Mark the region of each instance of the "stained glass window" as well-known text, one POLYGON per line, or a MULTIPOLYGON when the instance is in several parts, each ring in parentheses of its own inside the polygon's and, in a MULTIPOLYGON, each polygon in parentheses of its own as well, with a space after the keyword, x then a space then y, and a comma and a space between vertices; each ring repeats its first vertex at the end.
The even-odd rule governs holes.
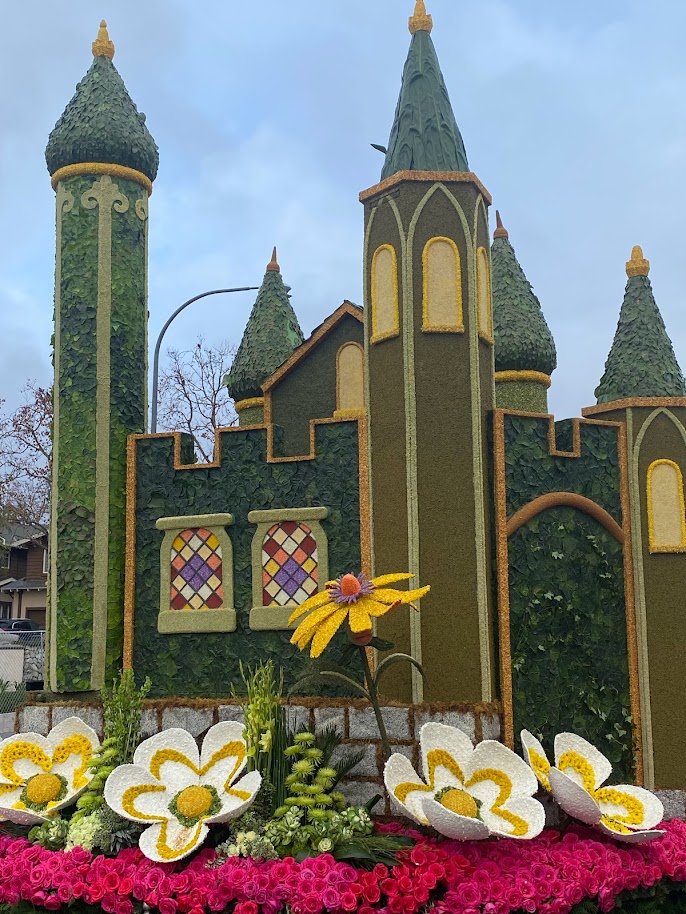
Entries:
POLYGON ((265 534, 262 545, 262 601, 264 606, 282 606, 300 604, 318 590, 319 582, 319 564, 317 544, 310 527, 305 523, 294 521, 283 521, 270 527, 265 534))
POLYGON ((171 548, 170 603, 172 610, 193 610, 216 609, 222 606, 224 600, 222 566, 222 549, 218 537, 208 528, 190 528, 180 532, 174 540, 171 548))

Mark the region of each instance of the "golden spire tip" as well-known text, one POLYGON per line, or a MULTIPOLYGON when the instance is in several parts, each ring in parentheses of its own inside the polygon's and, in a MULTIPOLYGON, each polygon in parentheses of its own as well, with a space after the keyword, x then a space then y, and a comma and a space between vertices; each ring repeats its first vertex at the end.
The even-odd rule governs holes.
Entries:
POLYGON ((497 226, 495 230, 493 235, 494 239, 502 237, 507 239, 509 236, 507 230, 504 228, 500 214, 501 213, 496 209, 496 222, 497 226))
POLYGON ((641 246, 635 245, 632 250, 631 259, 627 262, 626 267, 627 277, 643 276, 648 277, 650 269, 650 262, 644 258, 643 252, 641 246))
POLYGON ((432 16, 427 14, 424 0, 416 0, 415 10, 413 15, 409 20, 409 27, 410 33, 414 35, 416 32, 421 31, 431 32, 433 27, 432 16))
POLYGON ((101 56, 113 59, 115 51, 115 47, 109 36, 107 28, 106 20, 102 19, 96 40, 92 44, 93 57, 97 57, 101 56))
POLYGON ((280 267, 277 260, 277 250, 274 246, 271 260, 266 268, 267 272, 280 272, 280 267))

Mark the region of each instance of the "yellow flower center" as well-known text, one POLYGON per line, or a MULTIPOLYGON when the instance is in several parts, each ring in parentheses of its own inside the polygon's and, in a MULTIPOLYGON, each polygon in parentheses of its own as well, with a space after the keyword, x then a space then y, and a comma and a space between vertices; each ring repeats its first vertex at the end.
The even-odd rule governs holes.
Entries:
POLYGON ((42 806, 57 799, 62 789, 62 783, 60 779, 57 775, 48 773, 34 776, 28 782, 26 788, 26 797, 29 802, 37 806, 42 806))
POLYGON ((478 807, 476 802, 472 796, 465 791, 460 789, 452 789, 443 794, 439 802, 444 807, 457 814, 465 817, 474 818, 478 818, 478 807))
POLYGON ((357 577, 352 574, 348 573, 342 576, 340 584, 340 591, 343 596, 353 596, 357 594, 361 591, 361 585, 357 577))
POLYGON ((207 814, 211 808, 214 801, 213 793, 208 788, 197 786, 191 786, 184 789, 178 796, 176 800, 176 806, 180 814, 186 818, 190 819, 194 819, 207 814))

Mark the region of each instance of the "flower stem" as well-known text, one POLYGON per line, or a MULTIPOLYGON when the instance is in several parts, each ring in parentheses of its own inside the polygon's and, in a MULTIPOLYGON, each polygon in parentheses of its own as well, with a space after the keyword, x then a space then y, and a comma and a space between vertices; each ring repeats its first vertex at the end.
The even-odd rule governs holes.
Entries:
POLYGON ((362 662, 367 688, 376 719, 386 760, 391 756, 391 749, 379 701, 378 692, 368 659, 366 648, 362 646, 358 648, 361 653, 362 662))

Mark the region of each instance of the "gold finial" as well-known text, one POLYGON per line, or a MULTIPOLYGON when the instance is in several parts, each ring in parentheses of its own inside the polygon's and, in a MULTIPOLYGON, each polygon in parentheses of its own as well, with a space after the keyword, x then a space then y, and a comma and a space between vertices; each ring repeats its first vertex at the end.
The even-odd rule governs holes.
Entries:
POLYGON ((509 236, 507 230, 504 228, 499 211, 496 209, 496 220, 497 226, 495 230, 493 235, 494 239, 502 237, 507 239, 509 236))
POLYGON ((644 258, 642 248, 637 245, 633 247, 630 261, 627 262, 626 267, 627 277, 645 276, 649 276, 650 264, 648 260, 644 258))
POLYGON ((106 20, 102 19, 96 40, 92 44, 92 51, 94 57, 104 56, 113 59, 115 51, 115 46, 109 37, 106 20))
POLYGON ((270 262, 266 268, 267 272, 275 272, 280 273, 280 267, 277 261, 277 251, 275 246, 273 249, 272 258, 270 262))
POLYGON ((414 35, 416 32, 421 31, 431 32, 433 27, 432 16, 427 14, 424 0, 416 0, 415 10, 413 15, 409 20, 409 27, 410 33, 414 35))

